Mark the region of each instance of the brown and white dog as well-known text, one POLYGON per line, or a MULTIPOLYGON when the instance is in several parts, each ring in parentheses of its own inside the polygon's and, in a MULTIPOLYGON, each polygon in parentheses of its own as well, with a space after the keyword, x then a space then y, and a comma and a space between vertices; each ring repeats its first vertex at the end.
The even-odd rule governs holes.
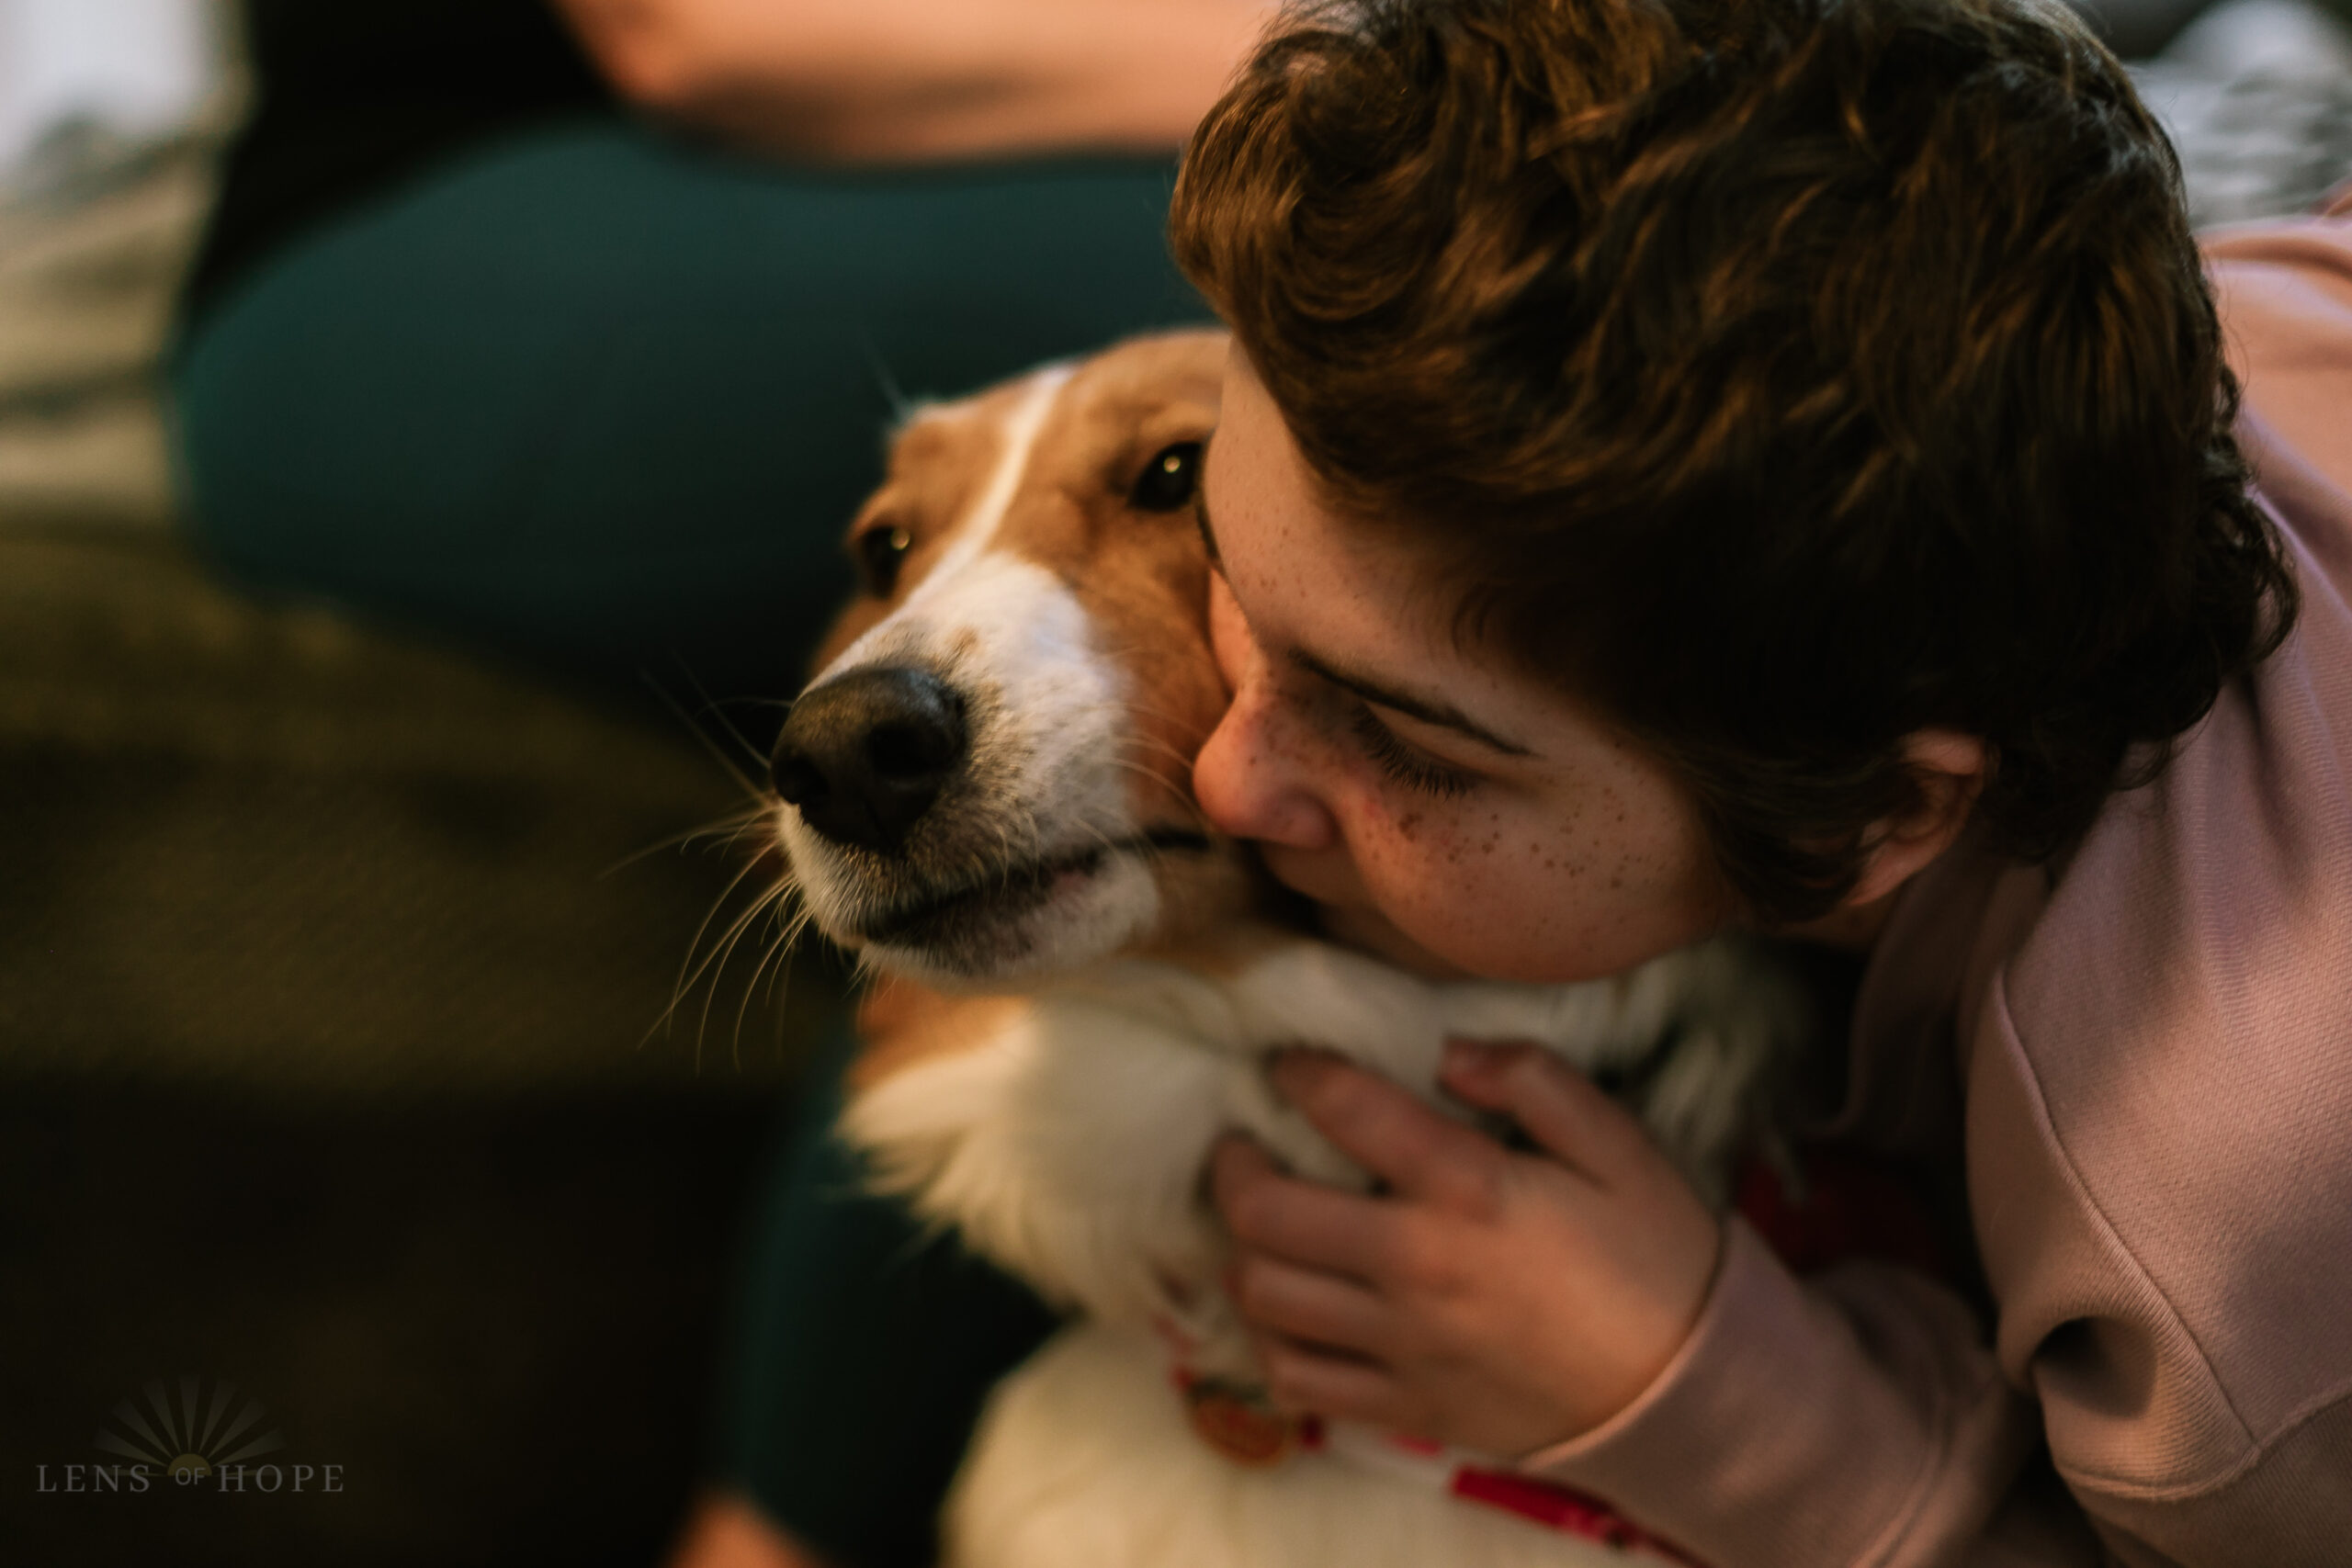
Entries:
POLYGON ((1712 942, 1603 983, 1548 987, 1426 981, 1283 927, 1244 849, 1207 829, 1189 795, 1190 761, 1227 700, 1206 640, 1206 563, 1192 505, 1203 443, 1216 420, 1225 337, 1193 332, 1141 339, 913 416, 897 437, 887 482, 854 522, 850 547, 866 578, 776 745, 775 827, 814 923, 879 972, 843 1128, 884 1186, 1078 1315, 993 1395, 943 1521, 946 1561, 965 1568, 1215 1568, 1329 1562, 1367 1568, 1617 1562, 1649 1548, 1623 1529, 1611 1545, 1452 1495, 1493 1459, 1413 1451, 1372 1434, 1278 1418, 1254 1397, 1251 1352, 1218 1286, 1227 1246, 1200 1193, 1204 1158, 1223 1130, 1246 1129, 1301 1174, 1361 1189, 1367 1178, 1272 1093, 1260 1066, 1271 1048, 1309 1043, 1338 1050, 1430 1098, 1448 1034, 1541 1041, 1588 1071, 1623 1075, 1630 1104, 1702 1190, 1721 1196, 1732 1156, 1754 1132, 1766 1084, 1802 1031, 1793 987, 1742 946, 1712 942))

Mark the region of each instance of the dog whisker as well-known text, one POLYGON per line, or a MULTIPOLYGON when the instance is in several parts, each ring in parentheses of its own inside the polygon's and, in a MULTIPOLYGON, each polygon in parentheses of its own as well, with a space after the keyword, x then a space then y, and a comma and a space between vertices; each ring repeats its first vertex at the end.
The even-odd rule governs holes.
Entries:
POLYGON ((707 1033, 710 1012, 718 998, 719 976, 723 975, 727 963, 744 934, 761 915, 773 907, 783 897, 780 886, 762 895, 730 926, 714 954, 717 962, 699 1017, 695 1037, 696 1066, 699 1070, 701 1051, 707 1033))
POLYGON ((749 741, 727 714, 727 704, 714 698, 681 660, 680 672, 703 703, 698 716, 707 716, 717 723, 721 731, 740 748, 752 768, 754 776, 763 776, 769 765, 769 758, 749 741))
POLYGON ((919 405, 906 395, 898 378, 869 335, 865 344, 870 369, 875 378, 877 389, 889 405, 892 427, 897 428, 904 425, 917 411, 919 405))
POLYGON ((598 872, 595 879, 601 881, 662 851, 683 847, 703 840, 726 837, 718 848, 723 851, 739 842, 743 833, 757 825, 771 807, 762 805, 745 807, 708 824, 664 837, 612 863, 598 872))
POLYGON ((1188 798, 1191 795, 1190 779, 1197 756, 1197 750, 1189 752, 1159 736, 1137 731, 1127 734, 1124 750, 1129 754, 1117 759, 1125 765, 1138 765, 1143 759, 1164 760, 1170 767, 1170 773, 1162 780, 1169 789, 1188 798))
MULTIPOLYGON (((671 713, 695 738, 748 797, 757 802, 766 799, 766 789, 715 742, 702 724, 648 674, 644 678, 647 686, 671 713)), ((720 713, 719 719, 729 735, 751 759, 753 767, 764 773, 768 760, 759 755, 720 713)), ((707 712, 717 712, 717 706, 703 694, 707 712)))
POLYGON ((1180 713, 1147 699, 1136 699, 1125 704, 1125 712, 1135 716, 1159 721, 1180 732, 1200 729, 1204 739, 1206 732, 1197 716, 1180 713))
POLYGON ((1167 794, 1184 802, 1188 808, 1192 808, 1190 792, 1182 788, 1177 782, 1167 774, 1141 761, 1129 759, 1111 759, 1110 763, 1113 767, 1145 780, 1167 794))
MULTIPOLYGON (((771 909, 777 933, 759 968, 767 968, 769 957, 775 960, 763 1000, 776 1013, 779 1042, 785 1022, 784 1009, 789 998, 788 977, 802 938, 815 919, 814 909, 799 897, 797 886, 782 887, 771 909)), ((747 991, 756 987, 760 969, 755 969, 747 991)), ((741 1018, 738 1018, 739 1046, 741 1018)))
POLYGON ((804 903, 785 920, 780 930, 777 944, 788 962, 778 964, 770 982, 768 999, 771 1004, 780 1010, 788 998, 788 988, 778 992, 786 984, 790 965, 789 959, 797 953, 799 940, 813 921, 815 912, 804 903))
MULTIPOLYGON (((742 1026, 753 999, 760 995, 759 987, 761 977, 772 963, 775 964, 779 976, 789 963, 788 951, 786 942, 770 942, 746 983, 735 1017, 730 1041, 730 1056, 733 1066, 740 1072, 741 1066, 741 1049, 742 1026)), ((780 915, 783 900, 777 897, 769 901, 768 912, 772 919, 780 915)))
POLYGON ((1141 750, 1148 750, 1163 754, 1173 762, 1189 772, 1197 758, 1197 750, 1189 751, 1159 736, 1136 732, 1129 736, 1128 744, 1141 750))
MULTIPOLYGON (((735 892, 760 864, 758 858, 747 860, 721 891, 690 941, 671 1000, 649 1028, 640 1045, 658 1032, 665 1032, 674 1019, 679 1008, 717 955, 716 951, 698 964, 695 962, 706 934, 735 892)), ((782 896, 784 889, 797 885, 788 873, 752 907, 755 911, 766 899, 782 896)))
POLYGON ((1182 780, 1162 773, 1144 761, 1127 756, 1111 759, 1112 766, 1143 778, 1161 788, 1170 799, 1182 807, 1195 827, 1213 835, 1217 831, 1199 807, 1189 786, 1190 759, 1183 758, 1171 748, 1163 748, 1179 758, 1186 772, 1182 780))

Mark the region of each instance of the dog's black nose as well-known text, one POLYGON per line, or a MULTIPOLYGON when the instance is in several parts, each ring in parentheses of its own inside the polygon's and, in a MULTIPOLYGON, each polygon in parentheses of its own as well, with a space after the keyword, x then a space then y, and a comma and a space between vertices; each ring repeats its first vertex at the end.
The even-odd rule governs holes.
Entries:
POLYGON ((772 779, 778 796, 797 807, 808 827, 831 840, 885 853, 897 851, 964 759, 967 741, 960 701, 948 684, 924 671, 901 666, 854 670, 808 693, 795 703, 772 756, 772 779))

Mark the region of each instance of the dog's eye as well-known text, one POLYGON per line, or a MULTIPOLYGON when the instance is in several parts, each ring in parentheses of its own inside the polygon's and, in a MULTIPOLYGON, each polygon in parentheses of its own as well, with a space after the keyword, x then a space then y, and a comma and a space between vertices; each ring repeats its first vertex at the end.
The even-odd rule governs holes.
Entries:
POLYGON ((894 592, 900 569, 912 542, 910 533, 903 526, 887 525, 872 527, 858 536, 851 546, 866 592, 876 598, 888 598, 894 592))
POLYGON ((1138 510, 1148 512, 1172 512, 1189 504, 1193 498, 1200 472, 1203 446, 1198 440, 1174 444, 1159 451, 1146 466, 1132 488, 1128 503, 1138 510))

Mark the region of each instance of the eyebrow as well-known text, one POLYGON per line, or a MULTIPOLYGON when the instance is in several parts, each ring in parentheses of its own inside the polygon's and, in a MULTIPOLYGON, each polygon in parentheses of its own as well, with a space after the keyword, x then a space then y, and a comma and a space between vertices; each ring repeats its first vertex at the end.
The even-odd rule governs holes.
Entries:
POLYGON ((1497 751, 1515 758, 1535 755, 1529 748, 1494 733, 1442 700, 1399 690, 1370 678, 1332 666, 1306 649, 1294 648, 1286 651, 1289 662, 1309 674, 1348 691, 1365 701, 1407 715, 1425 724, 1460 733, 1497 751))

